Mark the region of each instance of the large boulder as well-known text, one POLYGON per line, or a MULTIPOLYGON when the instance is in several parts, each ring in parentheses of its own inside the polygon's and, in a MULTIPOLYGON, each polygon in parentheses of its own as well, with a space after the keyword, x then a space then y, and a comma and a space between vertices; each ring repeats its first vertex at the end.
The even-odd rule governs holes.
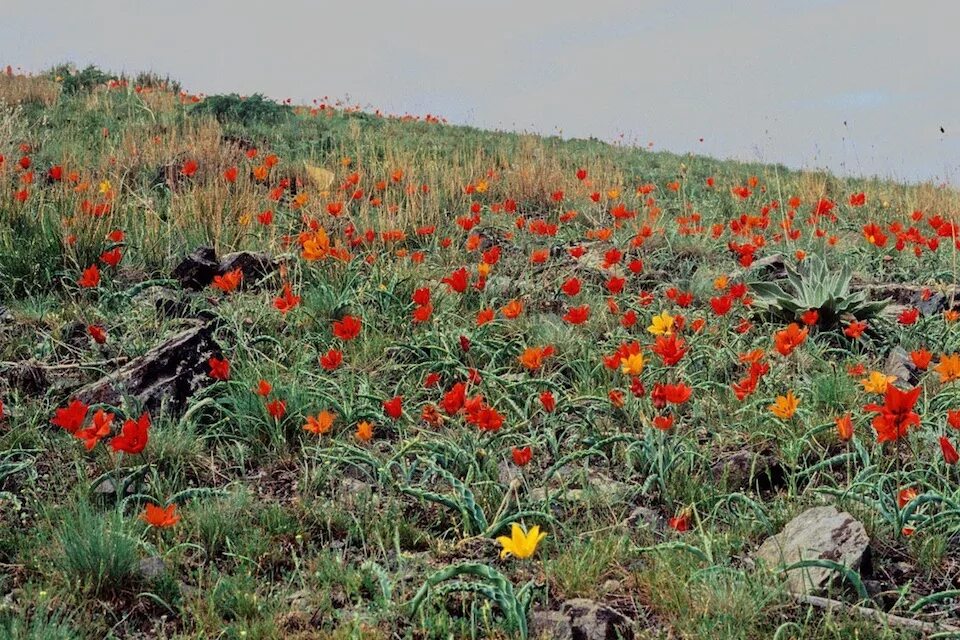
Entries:
MULTIPOLYGON (((789 522, 780 533, 767 539, 756 552, 756 558, 771 568, 789 566, 801 560, 827 560, 858 570, 868 551, 870 540, 862 524, 848 513, 838 511, 833 505, 808 509, 789 522)), ((815 567, 805 567, 787 571, 787 587, 795 593, 814 594, 824 591, 836 576, 836 572, 829 568, 815 567)))

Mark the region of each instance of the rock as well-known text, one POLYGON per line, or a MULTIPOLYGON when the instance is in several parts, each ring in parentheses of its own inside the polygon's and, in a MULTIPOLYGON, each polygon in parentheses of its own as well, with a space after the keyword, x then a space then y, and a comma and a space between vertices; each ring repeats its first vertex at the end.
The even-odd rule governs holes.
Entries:
POLYGON ((114 372, 83 388, 76 394, 77 398, 89 404, 98 403, 118 405, 124 397, 133 397, 143 409, 155 414, 163 407, 174 414, 184 410, 187 399, 202 387, 212 382, 208 374, 208 359, 219 354, 219 349, 213 340, 213 324, 208 322, 180 332, 114 372))
MULTIPOLYGON (((825 559, 838 563, 855 570, 859 568, 869 548, 870 540, 862 524, 848 513, 838 511, 833 505, 808 509, 789 522, 780 533, 767 539, 756 552, 756 558, 772 568, 786 566, 802 560, 825 559)), ((823 591, 837 575, 835 571, 826 568, 810 567, 789 571, 787 577, 787 585, 790 590, 798 593, 815 594, 823 591)))
POLYGON ((165 571, 165 564, 163 559, 159 555, 140 559, 139 566, 139 572, 142 577, 148 580, 153 580, 163 575, 165 571))
POLYGON ((211 247, 199 247, 186 257, 174 270, 172 275, 185 288, 195 290, 203 289, 211 283, 215 275, 218 275, 220 266, 215 250, 211 247))
POLYGON ((262 252, 241 251, 228 254, 219 259, 213 247, 199 247, 187 256, 174 270, 172 275, 185 289, 200 290, 210 285, 215 277, 237 269, 242 271, 245 283, 251 284, 256 282, 277 269, 277 261, 267 254, 262 252))
POLYGON ((910 356, 903 347, 897 345, 889 354, 885 364, 883 372, 887 375, 896 377, 895 385, 903 386, 913 386, 918 382, 919 378, 918 371, 910 356))
POLYGON ((624 615, 612 608, 588 599, 578 598, 566 601, 561 607, 561 611, 567 616, 572 633, 570 637, 576 640, 629 640, 634 637, 631 621, 624 615))
POLYGON ((0 324, 6 324, 14 322, 14 317, 6 306, 0 305, 0 324))
POLYGON ((15 364, 5 371, 4 375, 9 386, 28 396, 34 396, 46 392, 50 386, 50 380, 46 369, 38 363, 31 361, 15 364))
POLYGON ((655 511, 646 507, 641 506, 634 509, 626 519, 625 524, 632 527, 645 527, 653 531, 658 531, 663 529, 665 523, 663 518, 655 511))
POLYGON ((531 613, 529 625, 529 637, 535 640, 573 639, 573 633, 570 623, 569 617, 564 613, 559 611, 550 611, 536 610, 531 613))
POLYGON ((245 282, 252 284, 273 272, 277 266, 276 261, 266 253, 260 252, 241 251, 224 255, 219 262, 218 274, 221 275, 239 268, 243 274, 245 282))
POLYGON ((515 479, 519 479, 522 476, 520 467, 505 459, 498 462, 498 479, 501 484, 509 486, 515 479))
POLYGON ((734 489, 746 489, 752 487, 759 488, 771 486, 779 473, 778 467, 771 456, 755 452, 748 449, 744 449, 725 454, 711 466, 711 472, 714 479, 718 482, 725 481, 728 487, 734 489))

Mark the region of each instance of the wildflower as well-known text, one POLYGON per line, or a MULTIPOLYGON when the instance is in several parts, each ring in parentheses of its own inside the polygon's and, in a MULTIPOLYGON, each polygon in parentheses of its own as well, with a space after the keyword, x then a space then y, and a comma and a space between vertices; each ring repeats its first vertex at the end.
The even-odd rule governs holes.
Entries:
POLYGON ((804 325, 808 326, 812 326, 817 324, 819 320, 819 311, 816 309, 810 309, 801 314, 800 318, 804 325))
POLYGON ((657 383, 654 387, 651 397, 655 407, 664 407, 667 403, 674 404, 683 404, 692 396, 692 389, 687 385, 683 383, 673 384, 665 384, 657 383))
POLYGON ((898 317, 899 324, 904 325, 910 325, 915 324, 917 320, 919 315, 919 309, 914 307, 906 310, 902 311, 898 317))
POLYGON ((355 339, 359 334, 362 328, 362 324, 360 319, 350 315, 345 315, 342 319, 333 323, 333 334, 338 338, 344 341, 349 341, 355 339))
POLYGON ((258 395, 265 398, 271 394, 272 390, 272 386, 270 382, 266 380, 263 379, 259 380, 257 389, 255 391, 258 395))
POLYGON ((94 288, 98 286, 100 282, 100 271, 95 263, 83 271, 81 277, 78 281, 78 285, 82 288, 94 288))
POLYGON ((496 537, 502 548, 499 558, 503 559, 512 556, 518 559, 525 559, 531 557, 535 552, 539 544, 547 535, 545 532, 541 533, 538 525, 533 526, 529 531, 525 531, 518 523, 511 523, 511 537, 502 536, 496 537))
POLYGON ((588 304, 582 306, 569 308, 567 312, 563 317, 563 320, 571 324, 578 325, 586 322, 589 317, 590 308, 588 304))
MULTIPOLYGON (((551 391, 545 391, 540 394, 539 398, 542 406, 547 413, 551 413, 555 410, 556 406, 556 400, 551 391)), ((956 427, 960 429, 960 426, 956 427)))
POLYGON ((960 410, 947 410, 947 422, 949 426, 955 429, 960 429, 960 410))
POLYGON ((851 339, 858 339, 867 328, 868 325, 866 321, 860 321, 852 320, 844 330, 844 334, 851 339))
POLYGON ((554 353, 554 348, 549 345, 542 347, 527 347, 524 351, 518 358, 519 362, 527 369, 531 371, 537 370, 542 366, 544 359, 550 356, 554 353))
POLYGON ((237 180, 238 174, 238 170, 236 166, 231 166, 224 171, 223 176, 225 180, 229 183, 233 183, 237 180))
POLYGON ((955 465, 960 460, 960 456, 950 441, 945 437, 942 436, 938 439, 945 463, 949 465, 955 465))
POLYGON ((303 427, 304 430, 317 435, 321 435, 329 432, 332 427, 335 418, 334 414, 326 410, 323 410, 315 416, 308 416, 306 424, 303 427))
POLYGON ((286 413, 287 408, 285 400, 277 399, 265 405, 269 415, 277 421, 281 420, 286 413))
POLYGON ((732 306, 732 298, 728 296, 724 296, 720 297, 712 297, 710 300, 711 307, 715 315, 722 316, 728 313, 732 306))
POLYGON ((691 510, 689 507, 681 510, 674 516, 668 519, 668 526, 680 533, 688 531, 690 527, 691 510))
POLYGON ((664 310, 658 315, 654 316, 651 320, 651 325, 646 329, 650 333, 658 336, 665 335, 670 335, 673 333, 674 321, 674 317, 664 310))
POLYGON ((792 390, 789 390, 785 396, 777 396, 773 404, 769 408, 774 415, 784 420, 789 419, 794 415, 799 405, 799 399, 794 396, 792 390))
POLYGON ((643 371, 645 364, 645 359, 643 353, 638 350, 636 352, 627 354, 621 357, 620 362, 622 373, 633 376, 639 376, 643 371))
POLYGON ((841 440, 848 441, 852 438, 854 429, 850 412, 842 416, 835 419, 838 434, 841 440))
POLYGON ((873 418, 872 425, 878 435, 878 442, 883 442, 896 440, 905 435, 910 426, 920 426, 920 417, 912 410, 922 390, 919 386, 906 393, 893 385, 889 385, 886 390, 883 405, 871 404, 866 405, 863 409, 879 414, 873 418))
POLYGON ((107 265, 114 268, 117 267, 122 259, 122 252, 118 247, 111 250, 103 252, 99 257, 100 261, 107 265))
POLYGON ((319 361, 321 365, 325 370, 330 371, 336 370, 343 362, 343 355, 341 351, 331 348, 328 352, 320 357, 319 361))
POLYGON ((91 425, 74 433, 75 437, 84 441, 85 448, 89 451, 95 447, 99 440, 109 435, 114 417, 114 415, 101 409, 94 414, 91 425))
POLYGON ((220 275, 214 276, 212 284, 213 287, 220 290, 225 293, 231 292, 237 289, 243 278, 243 273, 242 269, 238 268, 220 275))
POLYGON ((176 504, 170 504, 168 507, 164 508, 152 503, 146 503, 144 512, 140 515, 141 519, 149 525, 156 528, 169 528, 174 526, 180 521, 180 517, 176 510, 176 504))
POLYGON ((881 394, 885 393, 887 388, 890 383, 896 380, 896 376, 886 375, 879 371, 872 371, 868 378, 864 378, 860 382, 866 392, 871 393, 881 394))
POLYGON ((792 323, 786 328, 775 333, 774 336, 775 348, 782 356, 788 356, 800 345, 806 340, 809 331, 807 328, 801 329, 798 324, 792 323))
POLYGON ((523 312, 523 305, 519 300, 513 299, 508 304, 501 308, 501 312, 506 319, 515 319, 523 312))
POLYGON ((925 349, 910 351, 910 356, 913 363, 918 369, 923 370, 927 369, 932 359, 932 353, 925 349))
POLYGON ((532 458, 532 451, 531 447, 527 446, 522 448, 514 447, 512 450, 512 458, 514 463, 518 466, 524 466, 530 462, 532 458))
POLYGON ((448 285, 452 291, 463 294, 465 292, 469 283, 469 277, 466 268, 461 268, 441 280, 441 282, 448 285))
POLYGON ((941 383, 946 383, 960 379, 960 353, 955 353, 951 355, 943 355, 934 369, 939 375, 941 383))
POLYGON ((652 421, 653 427, 661 431, 667 431, 672 428, 674 420, 673 416, 669 415, 664 416, 662 415, 657 415, 652 421))
POLYGON ((403 396, 397 396, 388 400, 384 400, 382 404, 384 411, 388 417, 394 420, 398 420, 402 415, 402 406, 403 396))
POLYGON ((212 379, 225 381, 230 379, 230 364, 228 360, 211 357, 208 362, 210 369, 209 375, 212 379))
POLYGON ((89 325, 87 328, 88 335, 98 344, 104 344, 107 339, 107 334, 105 330, 101 326, 97 325, 89 325))
POLYGON ((483 309, 477 313, 475 322, 477 326, 481 326, 485 324, 494 320, 495 314, 492 309, 483 309))
POLYGON ((142 452, 148 441, 148 434, 151 423, 148 413, 143 413, 137 421, 127 419, 122 426, 120 434, 111 439, 110 444, 111 449, 115 451, 131 454, 138 454, 142 452))
POLYGON ((51 420, 52 424, 62 428, 72 435, 81 429, 85 421, 89 407, 81 401, 73 399, 66 408, 60 408, 55 411, 55 415, 51 420))
POLYGON ((578 294, 581 289, 581 281, 575 277, 567 279, 561 287, 562 292, 567 296, 572 297, 578 294))
POLYGON ((300 304, 301 298, 302 297, 293 295, 291 286, 289 282, 285 282, 284 285, 282 294, 278 297, 274 299, 273 306, 283 314, 285 314, 300 304))
POLYGON ((902 489, 898 492, 897 499, 898 507, 902 509, 920 494, 917 489, 913 487, 908 488, 902 489))
POLYGON ((363 442, 367 442, 371 440, 373 436, 373 425, 367 421, 361 421, 357 426, 355 436, 357 439, 363 442))
POLYGON ((652 346, 651 350, 660 357, 665 366, 674 366, 683 358, 686 352, 685 348, 686 344, 684 340, 676 335, 661 335, 656 338, 655 344, 652 346))

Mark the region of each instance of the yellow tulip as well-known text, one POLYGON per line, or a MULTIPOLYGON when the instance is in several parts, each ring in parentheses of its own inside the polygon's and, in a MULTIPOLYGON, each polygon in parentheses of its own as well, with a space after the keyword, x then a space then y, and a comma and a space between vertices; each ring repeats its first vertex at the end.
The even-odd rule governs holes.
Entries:
POLYGON ((545 532, 541 533, 538 525, 533 526, 527 533, 519 524, 513 523, 511 527, 511 537, 499 536, 497 540, 503 548, 500 554, 501 559, 513 556, 519 559, 523 559, 531 557, 535 552, 538 545, 547 535, 545 532))
POLYGON ((650 325, 647 329, 648 332, 654 335, 672 335, 672 331, 674 323, 674 319, 667 311, 663 311, 658 315, 653 317, 650 325))

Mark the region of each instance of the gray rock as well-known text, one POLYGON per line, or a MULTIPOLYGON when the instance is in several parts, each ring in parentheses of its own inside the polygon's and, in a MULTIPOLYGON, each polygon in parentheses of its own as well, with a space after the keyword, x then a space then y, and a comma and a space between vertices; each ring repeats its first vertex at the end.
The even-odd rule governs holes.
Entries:
POLYGON ((665 523, 663 518, 655 511, 646 507, 641 506, 634 509, 630 514, 625 522, 628 526, 637 527, 645 527, 653 531, 658 531, 663 529, 665 523))
MULTIPOLYGON (((756 552, 756 558, 771 568, 788 566, 801 560, 823 559, 832 561, 855 570, 859 568, 869 548, 870 540, 862 524, 848 513, 838 511, 833 505, 808 509, 789 522, 780 533, 767 539, 756 552)), ((824 591, 837 576, 836 572, 826 568, 809 567, 789 571, 787 575, 787 587, 796 593, 815 594, 824 591)))
POLYGON ((558 611, 548 611, 536 610, 531 613, 529 625, 529 635, 532 640, 564 640, 573 638, 573 632, 571 627, 569 618, 565 613, 558 611))
POLYGON ((885 364, 883 372, 887 375, 896 377, 895 383, 899 386, 912 386, 917 382, 919 377, 917 369, 907 351, 902 346, 896 346, 889 354, 885 364))
POLYGON ((713 477, 717 482, 726 481, 728 487, 735 489, 744 489, 757 485, 769 484, 773 479, 775 463, 770 456, 747 449, 743 449, 731 453, 725 454, 711 466, 711 472, 713 477))
POLYGON ((561 605, 560 610, 533 611, 530 620, 530 637, 534 639, 567 640, 631 640, 634 636, 631 621, 624 615, 610 607, 589 599, 578 598, 566 601, 561 605))
POLYGON ((571 637, 577 640, 630 640, 634 637, 631 621, 624 615, 612 608, 589 599, 577 598, 565 602, 560 610, 567 615, 572 632, 571 637))
POLYGON ((140 559, 139 566, 139 572, 142 577, 149 580, 155 579, 161 576, 165 571, 165 564, 163 559, 159 555, 140 559))

